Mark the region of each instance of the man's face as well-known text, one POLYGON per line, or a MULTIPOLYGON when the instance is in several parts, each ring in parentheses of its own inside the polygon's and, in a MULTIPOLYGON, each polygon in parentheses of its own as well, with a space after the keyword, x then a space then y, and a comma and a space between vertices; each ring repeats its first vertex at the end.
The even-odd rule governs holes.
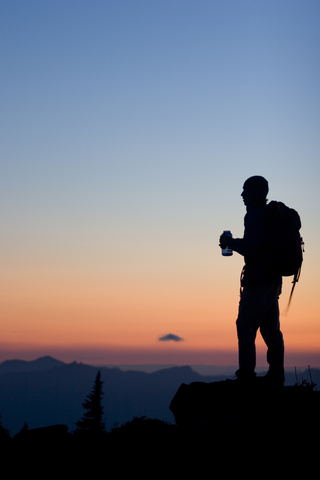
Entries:
POLYGON ((241 194, 244 203, 247 207, 249 202, 250 205, 250 192, 249 194, 248 190, 244 189, 243 190, 241 194))

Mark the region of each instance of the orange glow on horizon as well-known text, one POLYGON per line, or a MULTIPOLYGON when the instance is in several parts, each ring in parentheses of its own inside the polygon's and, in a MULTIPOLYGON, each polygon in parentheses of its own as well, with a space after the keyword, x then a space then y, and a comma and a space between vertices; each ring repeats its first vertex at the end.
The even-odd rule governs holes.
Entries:
MULTIPOLYGON (((56 269, 30 273, 22 267, 21 271, 7 269, 2 287, 1 308, 1 339, 4 352, 44 352, 62 352, 63 357, 70 359, 73 351, 76 359, 96 358, 96 351, 102 363, 162 363, 186 364, 193 363, 237 362, 237 343, 235 323, 239 298, 239 274, 243 260, 238 259, 219 274, 206 271, 199 275, 185 277, 170 269, 166 274, 149 276, 146 272, 123 276, 119 274, 111 278, 100 272, 83 273, 77 277, 71 271, 64 274, 56 269), (172 332, 185 340, 177 343, 158 341, 159 337, 172 332)), ((287 359, 293 358, 293 352, 315 359, 319 351, 320 339, 319 317, 320 302, 315 285, 307 281, 309 273, 305 270, 296 288, 289 313, 280 317, 282 331, 284 335, 287 359)), ((281 312, 285 312, 291 286, 290 279, 284 279, 283 292, 280 298, 281 312)), ((265 362, 265 347, 258 332, 257 343, 258 356, 265 362)))

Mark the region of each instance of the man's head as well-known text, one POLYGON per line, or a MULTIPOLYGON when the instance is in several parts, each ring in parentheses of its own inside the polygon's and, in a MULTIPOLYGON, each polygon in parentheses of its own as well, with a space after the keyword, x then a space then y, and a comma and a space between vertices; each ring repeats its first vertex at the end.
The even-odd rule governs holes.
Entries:
POLYGON ((257 207, 262 206, 266 204, 266 197, 269 190, 267 181, 264 177, 260 176, 252 176, 246 180, 243 186, 243 190, 242 194, 243 200, 246 206, 253 207, 257 207))

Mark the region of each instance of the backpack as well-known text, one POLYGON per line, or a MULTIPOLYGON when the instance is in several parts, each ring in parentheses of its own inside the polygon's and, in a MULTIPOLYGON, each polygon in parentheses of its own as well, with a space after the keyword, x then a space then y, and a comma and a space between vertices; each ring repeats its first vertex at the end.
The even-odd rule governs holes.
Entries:
POLYGON ((265 224, 266 259, 270 268, 275 272, 282 276, 294 276, 293 284, 289 299, 288 308, 290 304, 294 288, 299 279, 303 260, 304 244, 302 237, 300 236, 301 222, 299 214, 294 209, 287 207, 283 202, 272 201, 266 205, 265 224))

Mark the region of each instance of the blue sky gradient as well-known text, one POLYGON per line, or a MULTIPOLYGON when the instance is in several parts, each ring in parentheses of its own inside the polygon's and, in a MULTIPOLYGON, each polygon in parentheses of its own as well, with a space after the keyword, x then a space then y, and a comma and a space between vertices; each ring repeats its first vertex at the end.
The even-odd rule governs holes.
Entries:
MULTIPOLYGON (((63 329, 58 318, 66 314, 58 306, 61 297, 69 295, 66 285, 73 292, 89 292, 87 302, 94 308, 96 285, 117 284, 124 297, 133 285, 142 285, 141 298, 145 295, 145 284, 156 290, 166 284, 177 299, 185 287, 187 292, 199 288, 213 306, 230 286, 231 305, 225 310, 233 323, 237 310, 237 284, 243 260, 235 255, 226 268, 226 259, 221 259, 217 238, 224 229, 230 229, 236 236, 242 236, 244 209, 240 195, 244 180, 255 173, 265 176, 269 181, 271 199, 281 200, 300 211, 307 253, 299 288, 297 287, 297 337, 298 315, 310 307, 310 320, 306 312, 305 328, 320 336, 315 319, 320 311, 317 293, 319 257, 318 238, 320 233, 320 5, 317 0, 136 0, 1 1, 1 264, 3 265, 2 321, 6 327, 11 323, 10 311, 13 312, 20 303, 21 313, 11 313, 18 330, 24 321, 23 313, 38 298, 40 306, 49 293, 40 293, 47 282, 48 291, 56 291, 55 303, 52 298, 48 330, 63 329), (21 293, 25 284, 34 285, 32 292, 21 293)), ((160 336, 172 332, 190 342, 190 332, 172 318, 163 323, 155 316, 149 345, 160 336)), ((26 338, 37 337, 38 327, 26 322, 26 338)), ((108 316, 108 295, 106 295, 106 323, 114 320, 108 316)), ((195 317, 194 330, 204 328, 195 317)), ((15 336, 10 332, 4 337, 10 343, 15 336)), ((78 298, 70 292, 70 305, 78 298)), ((36 311, 44 319, 47 311, 36 311)))

